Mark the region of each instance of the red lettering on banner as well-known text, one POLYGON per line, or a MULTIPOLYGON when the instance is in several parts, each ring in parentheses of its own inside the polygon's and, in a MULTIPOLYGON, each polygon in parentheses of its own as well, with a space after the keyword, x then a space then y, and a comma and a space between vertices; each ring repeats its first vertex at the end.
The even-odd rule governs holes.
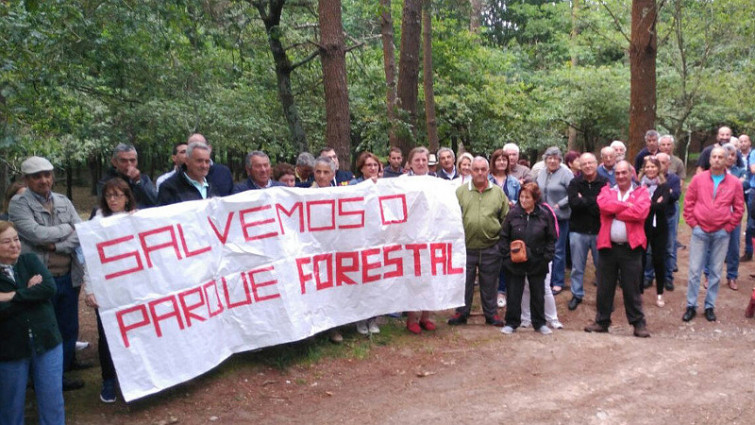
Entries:
POLYGON ((172 247, 178 260, 182 259, 176 238, 174 228, 171 226, 166 226, 140 233, 139 237, 142 249, 147 261, 148 268, 152 268, 153 266, 150 253, 161 249, 172 247), (147 237, 167 232, 170 236, 170 241, 147 247, 146 242, 147 237))
POLYGON ((403 270, 403 259, 399 257, 400 258, 390 258, 389 255, 391 252, 400 251, 401 249, 401 245, 394 245, 390 246, 383 246, 383 262, 385 266, 394 266, 394 270, 389 272, 385 272, 383 276, 384 279, 392 278, 396 277, 400 277, 404 275, 403 270))
POLYGON ((445 243, 430 243, 430 254, 431 272, 433 276, 437 276, 437 270, 436 266, 439 265, 441 266, 442 274, 445 275, 447 274, 447 262, 445 257, 446 247, 445 243))
POLYGON ((306 289, 305 285, 307 281, 312 280, 313 277, 311 273, 304 274, 303 267, 306 263, 307 264, 311 263, 311 259, 309 257, 297 258, 296 261, 298 272, 301 290, 301 294, 306 294, 306 289))
POLYGON ((273 265, 268 267, 262 268, 254 270, 248 272, 249 280, 250 280, 255 302, 259 303, 259 302, 276 298, 280 298, 280 294, 276 293, 264 296, 258 296, 258 289, 263 288, 268 286, 272 286, 277 284, 277 280, 271 280, 260 282, 256 282, 254 275, 258 273, 268 272, 272 272, 274 269, 273 265))
POLYGON ((336 265, 336 286, 341 286, 343 283, 352 285, 358 283, 345 274, 359 271, 359 254, 356 252, 337 252, 335 257, 336 265), (350 260, 350 265, 346 265, 344 260, 348 260, 350 260))
POLYGON ((245 218, 247 214, 255 213, 256 212, 271 209, 271 205, 263 205, 265 206, 255 207, 239 211, 239 214, 242 230, 246 241, 258 240, 276 236, 278 232, 270 232, 252 236, 248 232, 248 228, 268 224, 276 222, 274 218, 269 218, 247 223, 245 218))
POLYGON ((289 217, 293 217, 294 211, 298 209, 299 213, 298 217, 299 219, 299 232, 303 233, 305 228, 304 217, 302 202, 297 202, 293 204, 290 210, 285 209, 282 205, 276 203, 276 212, 278 219, 281 234, 286 234, 283 225, 280 212, 282 212, 289 217))
POLYGON ((209 317, 213 317, 223 312, 225 308, 221 302, 217 287, 216 281, 214 280, 202 285, 203 292, 206 302, 209 317), (217 310, 213 311, 211 308, 210 298, 207 291, 208 287, 214 288, 215 299, 217 300, 217 310))
POLYGON ((124 344, 127 349, 130 345, 127 335, 129 331, 148 325, 150 321, 146 306, 144 305, 138 305, 116 312, 116 317, 124 344), (125 324, 124 316, 136 312, 141 313, 142 319, 129 325, 125 324))
POLYGON ((181 224, 177 224, 176 228, 177 227, 183 250, 186 257, 187 258, 198 255, 211 250, 211 248, 209 245, 205 247, 196 249, 197 250, 192 251, 188 248, 184 234, 183 229, 181 224))
POLYGON ((382 196, 378 197, 379 205, 380 207, 381 221, 383 225, 403 223, 408 221, 408 211, 406 199, 406 194, 398 194, 396 195, 390 195, 382 196), (402 205, 403 219, 400 218, 395 220, 386 221, 385 214, 385 208, 384 201, 392 200, 393 199, 399 199, 402 205))
POLYGON ((313 256, 313 272, 315 279, 316 287, 317 291, 333 287, 333 268, 332 266, 333 256, 330 252, 325 254, 321 254, 313 256), (324 261, 326 262, 326 269, 327 276, 325 281, 321 281, 320 267, 320 263, 324 261))
POLYGON ((175 297, 173 295, 161 298, 149 302, 149 308, 156 332, 158 337, 162 337, 162 330, 160 325, 160 321, 170 318, 175 317, 179 327, 182 331, 184 329, 184 325, 180 313, 175 297), (171 302, 172 310, 162 315, 158 315, 156 311, 156 306, 165 302, 171 302))
POLYGON ((205 321, 206 318, 192 312, 194 310, 204 305, 205 305, 205 297, 201 286, 199 286, 180 293, 179 298, 180 303, 187 327, 192 327, 192 319, 195 319, 199 321, 205 321), (187 304, 187 297, 193 294, 198 295, 199 301, 193 304, 187 304))
POLYGON ((246 275, 242 273, 242 283, 245 296, 243 300, 235 302, 231 302, 230 297, 230 290, 228 286, 228 283, 225 277, 221 278, 223 286, 226 303, 227 308, 230 309, 245 305, 251 304, 252 300, 250 291, 246 276, 246 275))
POLYGON ((228 236, 231 223, 235 213, 236 212, 232 211, 228 213, 227 218, 222 236, 209 215, 207 219, 213 230, 218 238, 219 241, 224 245, 226 244, 228 236))
POLYGON ((335 229, 335 200, 331 199, 321 200, 312 201, 307 203, 307 215, 308 231, 318 231, 331 230, 335 229), (312 227, 312 206, 316 206, 318 205, 330 205, 330 217, 331 221, 330 225, 326 225, 321 227, 312 227))
POLYGON ((374 255, 380 255, 380 249, 376 248, 372 248, 361 251, 362 269, 362 282, 367 283, 379 280, 380 278, 380 274, 372 275, 369 274, 370 270, 373 270, 381 267, 381 263, 379 261, 374 263, 369 263, 369 256, 374 255))
POLYGON ((411 250, 413 254, 414 266, 414 276, 421 276, 421 263, 420 250, 427 249, 427 244, 406 244, 404 248, 411 250))
POLYGON ((364 203, 364 197, 356 197, 354 198, 344 198, 338 200, 338 208, 339 216, 355 216, 359 217, 359 222, 354 224, 339 225, 339 229, 361 228, 364 227, 365 219, 365 212, 363 209, 350 211, 344 211, 343 208, 344 204, 349 203, 357 202, 364 203))
POLYGON ((106 280, 143 270, 143 266, 141 258, 139 255, 138 251, 132 251, 110 257, 105 256, 104 248, 115 245, 134 239, 134 235, 129 235, 123 237, 104 242, 98 243, 96 246, 100 260, 103 265, 112 262, 118 261, 127 258, 133 257, 136 262, 136 266, 128 269, 105 275, 105 280, 106 280))
POLYGON ((446 243, 446 250, 447 268, 448 274, 464 274, 464 267, 460 267, 454 268, 452 264, 452 260, 453 248, 452 243, 446 243))

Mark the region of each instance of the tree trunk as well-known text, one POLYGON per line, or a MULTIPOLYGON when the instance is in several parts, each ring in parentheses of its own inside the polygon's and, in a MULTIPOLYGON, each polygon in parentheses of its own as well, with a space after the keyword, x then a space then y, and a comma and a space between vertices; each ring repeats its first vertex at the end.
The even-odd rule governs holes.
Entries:
POLYGON ((320 43, 320 54, 323 72, 326 113, 326 130, 325 139, 328 145, 333 147, 338 155, 341 168, 350 170, 350 126, 349 105, 345 57, 345 48, 340 0, 319 0, 318 12, 319 16, 321 38, 320 43))
POLYGON ((390 146, 398 146, 395 121, 396 117, 395 111, 397 99, 396 88, 396 68, 395 63, 393 22, 391 14, 391 0, 380 0, 381 8, 381 36, 382 40, 387 94, 386 93, 387 115, 390 124, 389 135, 390 146))
MULTIPOLYGON (((571 41, 571 66, 572 72, 578 67, 578 58, 576 54, 576 39, 579 34, 578 20, 579 0, 572 0, 571 19, 572 29, 570 37, 571 41)), ((568 130, 568 149, 580 151, 578 147, 577 129, 573 125, 569 125, 568 130)))
POLYGON ((630 114, 629 139, 627 149, 627 158, 633 158, 644 146, 644 135, 647 130, 654 128, 655 124, 656 104, 656 67, 657 39, 655 23, 656 17, 656 5, 655 0, 633 0, 632 11, 631 41, 629 50, 630 64, 630 114))
POLYGON ((422 0, 405 0, 403 10, 399 70, 397 93, 399 101, 399 108, 406 112, 409 127, 412 129, 411 134, 401 130, 398 139, 398 145, 404 153, 404 157, 408 157, 408 152, 414 145, 414 140, 416 133, 417 107, 419 60, 421 24, 421 16, 422 0))
POLYGON ((269 45, 274 61, 277 81, 278 95, 289 129, 294 148, 300 153, 308 150, 306 135, 296 104, 291 83, 291 74, 294 68, 281 42, 281 35, 279 26, 283 7, 286 0, 266 0, 266 1, 251 2, 257 9, 265 27, 269 45))
POLYGON ((475 33, 479 33, 481 25, 482 15, 482 0, 469 0, 470 4, 470 24, 469 28, 470 32, 475 33))
POLYGON ((439 147, 433 86, 432 44, 432 37, 431 10, 432 0, 424 0, 422 12, 423 46, 423 83, 425 99, 425 111, 427 132, 428 146, 431 152, 436 152, 439 147))

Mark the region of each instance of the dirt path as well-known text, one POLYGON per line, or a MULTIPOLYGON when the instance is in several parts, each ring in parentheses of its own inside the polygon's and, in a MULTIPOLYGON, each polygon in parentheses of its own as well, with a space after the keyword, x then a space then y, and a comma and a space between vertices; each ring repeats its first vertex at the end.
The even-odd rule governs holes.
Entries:
MULTIPOLYGON (((436 332, 413 337, 402 330, 401 323, 390 318, 383 330, 394 335, 387 345, 377 338, 366 354, 358 350, 362 338, 353 332, 346 335, 345 358, 326 358, 281 370, 248 361, 250 354, 237 355, 213 371, 193 381, 132 404, 104 405, 98 401, 99 369, 82 372, 87 388, 66 395, 69 424, 171 424, 242 423, 375 424, 423 421, 444 424, 489 423, 670 424, 751 424, 755 417, 755 321, 742 317, 755 280, 748 278, 755 270, 754 262, 740 265, 740 291, 721 288, 717 305, 718 322, 709 323, 700 315, 688 324, 681 321, 685 306, 687 251, 680 251, 679 271, 676 275, 677 290, 666 295, 667 306, 659 310, 654 304, 654 290, 646 291, 644 299, 650 339, 635 339, 623 313, 623 303, 618 293, 610 335, 586 334, 582 329, 595 315, 595 287, 587 284, 585 302, 573 313, 565 308, 570 296, 567 292, 557 297, 559 316, 566 328, 546 337, 525 328, 508 337, 483 323, 483 317, 475 315, 467 326, 453 328, 441 324, 436 332)), ((83 311, 83 338, 96 342, 93 313, 83 311)), ((95 359, 96 349, 84 351, 83 358, 95 359)), ((443 324, 448 312, 438 312, 435 318, 443 324)), ((683 242, 689 238, 689 230, 681 227, 683 242)))

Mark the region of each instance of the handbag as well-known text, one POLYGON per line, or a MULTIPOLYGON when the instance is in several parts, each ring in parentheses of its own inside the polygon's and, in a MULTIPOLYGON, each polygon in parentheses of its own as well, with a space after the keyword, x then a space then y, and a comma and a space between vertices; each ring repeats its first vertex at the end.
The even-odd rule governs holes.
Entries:
POLYGON ((510 243, 510 253, 511 259, 513 263, 522 263, 528 261, 525 242, 522 240, 515 240, 510 243))

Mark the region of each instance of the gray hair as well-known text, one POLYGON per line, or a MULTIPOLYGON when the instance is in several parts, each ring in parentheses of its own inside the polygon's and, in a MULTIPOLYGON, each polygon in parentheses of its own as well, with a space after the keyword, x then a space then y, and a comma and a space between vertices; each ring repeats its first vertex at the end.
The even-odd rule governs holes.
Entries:
POLYGON ((646 140, 651 137, 655 137, 657 140, 660 136, 660 133, 659 135, 658 131, 651 129, 646 132, 644 138, 646 140))
POLYGON ((731 155, 732 153, 736 153, 738 150, 734 144, 730 142, 720 146, 726 151, 727 155, 731 155))
POLYGON ((563 158, 560 149, 557 147, 553 146, 546 149, 546 150, 542 157, 544 161, 549 157, 556 156, 559 160, 563 160, 563 158))
POLYGON ((521 152, 520 151, 519 147, 516 144, 512 143, 507 143, 503 146, 502 150, 505 152, 508 151, 513 151, 517 153, 521 152))
POLYGON ((250 152, 246 155, 245 160, 245 164, 246 168, 250 168, 251 166, 251 162, 253 157, 260 157, 265 159, 269 162, 270 161, 268 155, 261 151, 257 150, 250 152))
POLYGON ((619 146, 626 150, 626 146, 623 142, 619 140, 614 140, 610 145, 610 147, 616 149, 617 146, 619 146))
POLYGON ((331 171, 335 173, 336 169, 336 167, 335 162, 331 159, 327 157, 318 157, 314 162, 315 167, 320 164, 324 164, 328 166, 331 170, 331 171))
POLYGON ((456 160, 456 156, 452 149, 451 149, 447 147, 442 147, 437 151, 437 155, 439 158, 441 153, 446 151, 450 152, 452 157, 454 161, 456 160))
POLYGON ((136 153, 136 149, 133 145, 124 143, 119 143, 113 150, 112 158, 117 160, 117 158, 120 153, 128 152, 132 152, 132 151, 136 153))
POLYGON ((479 161, 483 161, 488 169, 490 168, 488 159, 482 156, 478 156, 480 155, 473 157, 472 163, 479 161))
POLYGON ((615 149, 611 146, 605 146, 600 150, 601 157, 608 154, 616 154, 615 149))
POLYGON ((671 140, 672 145, 675 144, 675 139, 672 135, 668 134, 664 135, 659 138, 659 143, 660 141, 660 140, 669 139, 671 140))
POLYGON ((202 142, 196 141, 198 142, 192 142, 188 144, 186 154, 187 158, 192 158, 193 151, 196 149, 203 150, 210 152, 211 151, 208 145, 202 142))
POLYGON ((298 155, 296 162, 296 166, 303 166, 314 167, 315 163, 315 159, 313 155, 311 153, 307 152, 303 152, 298 155))

